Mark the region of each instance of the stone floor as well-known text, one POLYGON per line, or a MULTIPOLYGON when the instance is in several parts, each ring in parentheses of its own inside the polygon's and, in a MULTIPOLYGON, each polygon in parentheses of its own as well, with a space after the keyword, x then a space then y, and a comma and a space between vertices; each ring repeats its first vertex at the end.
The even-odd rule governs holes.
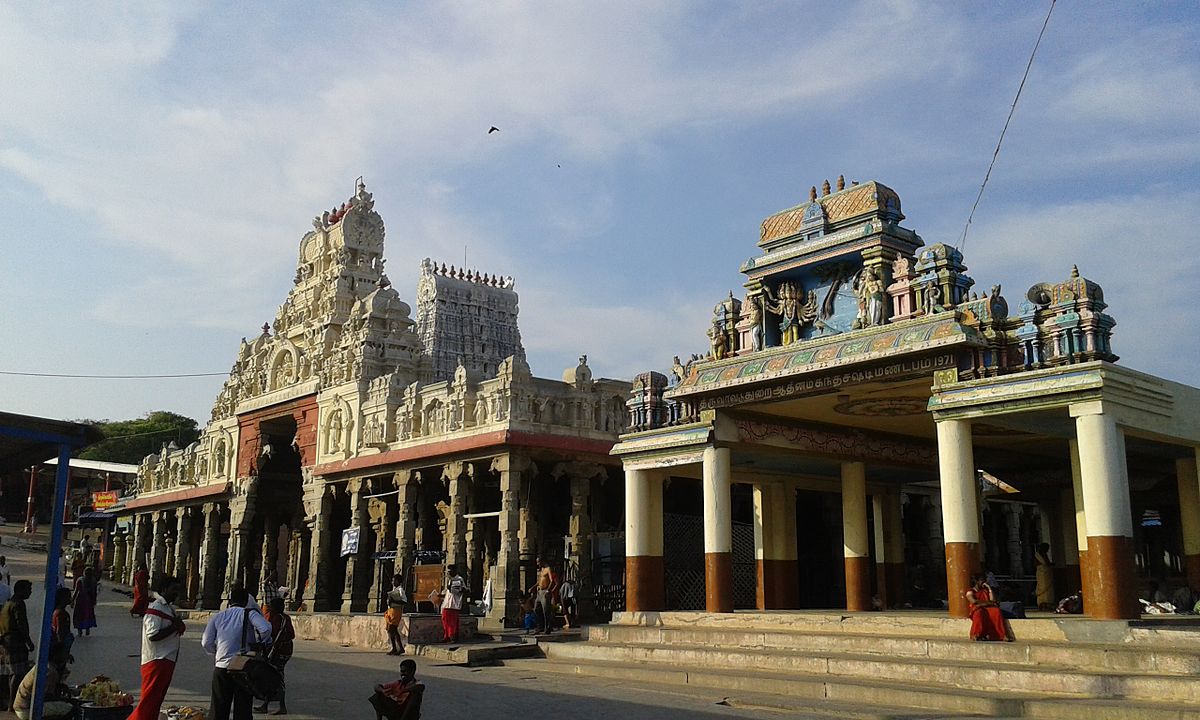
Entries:
MULTIPOLYGON (((540 674, 535 663, 514 667, 467 668, 418 657, 418 677, 427 684, 423 717, 476 720, 527 715, 574 720, 625 718, 632 720, 682 720, 689 718, 886 718, 943 717, 935 714, 890 713, 853 706, 808 707, 799 702, 782 709, 773 698, 713 690, 668 687, 624 680, 540 674)), ((288 667, 289 709, 296 720, 372 718, 366 698, 374 684, 395 678, 397 661, 383 654, 321 641, 297 641, 296 654, 288 667)), ((99 626, 90 637, 76 641, 72 681, 81 682, 103 672, 136 693, 139 683, 139 625, 127 615, 128 599, 104 586, 98 611, 99 626)), ((198 645, 202 627, 194 626, 188 630, 168 703, 207 707, 212 662, 198 645)), ((35 596, 29 603, 31 622, 39 622, 41 613, 41 582, 45 556, 5 547, 15 577, 35 580, 35 596)), ((0 712, 0 718, 14 717, 0 712)))

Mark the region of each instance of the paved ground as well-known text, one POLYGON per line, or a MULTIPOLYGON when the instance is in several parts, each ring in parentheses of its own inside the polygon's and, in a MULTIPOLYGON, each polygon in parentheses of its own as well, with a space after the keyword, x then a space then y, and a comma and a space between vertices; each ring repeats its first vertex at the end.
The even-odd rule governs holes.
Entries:
MULTIPOLYGON (((433 719, 475 720, 533 715, 572 720, 673 720, 719 718, 780 718, 784 713, 759 707, 717 705, 724 699, 719 691, 671 688, 609 680, 540 674, 530 666, 471 668, 438 664, 420 657, 417 676, 427 684, 423 717, 433 719)), ((368 718, 374 717, 366 699, 374 684, 395 679, 397 660, 382 653, 342 647, 329 642, 297 641, 295 655, 287 670, 289 709, 296 720, 368 718)), ((135 693, 139 687, 139 624, 127 614, 129 599, 104 587, 98 612, 99 629, 75 643, 73 680, 80 683, 100 673, 110 676, 135 693)), ((198 644, 202 627, 190 627, 184 640, 181 658, 167 703, 207 707, 212 664, 198 644)), ((41 577, 45 557, 5 547, 15 578, 35 579, 35 596, 29 605, 32 622, 41 620, 41 577)), ((811 718, 846 717, 879 717, 879 713, 855 712, 850 709, 813 708, 812 712, 786 713, 786 717, 811 718)))

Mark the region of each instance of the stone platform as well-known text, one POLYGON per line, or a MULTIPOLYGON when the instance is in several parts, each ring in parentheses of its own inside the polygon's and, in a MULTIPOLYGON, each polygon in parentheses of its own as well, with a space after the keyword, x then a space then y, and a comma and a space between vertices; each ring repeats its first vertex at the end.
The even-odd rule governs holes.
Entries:
MULTIPOLYGON (((338 643, 344 646, 386 650, 390 647, 382 614, 298 613, 290 614, 298 638, 305 640, 319 640, 338 643)), ((412 613, 404 616, 401 632, 406 644, 427 645, 440 642, 442 636, 441 615, 430 613, 412 613)), ((460 637, 466 641, 477 636, 479 618, 463 615, 460 619, 460 637)), ((204 624, 215 611, 185 610, 180 614, 190 622, 204 624)))
POLYGON ((733 697, 740 693, 778 695, 781 702, 823 700, 919 710, 1004 717, 1175 720, 1200 716, 1200 618, 1157 618, 1133 621, 1098 621, 1080 617, 1048 616, 1012 621, 1015 643, 970 642, 968 621, 931 613, 741 612, 731 614, 681 613, 617 613, 610 625, 586 627, 587 642, 539 644, 546 661, 508 660, 504 664, 537 663, 538 670, 721 689, 733 697))

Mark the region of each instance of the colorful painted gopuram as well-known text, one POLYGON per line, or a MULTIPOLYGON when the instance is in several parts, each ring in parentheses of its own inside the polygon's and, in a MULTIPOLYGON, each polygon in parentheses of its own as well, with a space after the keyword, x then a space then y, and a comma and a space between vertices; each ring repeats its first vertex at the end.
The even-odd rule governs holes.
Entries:
POLYGON ((1099 285, 1064 267, 1060 281, 1035 283, 1010 305, 997 284, 979 293, 957 248, 926 243, 903 223, 899 194, 878 182, 845 184, 842 177, 802 203, 763 220, 756 255, 744 263, 745 297, 729 296, 715 306, 705 356, 674 364, 671 377, 653 371, 636 377, 630 404, 632 429, 613 450, 625 467, 627 610, 778 608, 936 607, 947 598, 952 615, 966 614, 964 594, 972 574, 985 568, 1031 596, 1035 548, 1050 543, 1058 597, 1082 587, 1086 613, 1098 618, 1131 618, 1141 613, 1136 599, 1150 578, 1172 577, 1200 589, 1200 485, 1196 462, 1200 436, 1200 391, 1119 366, 1110 341, 1114 325, 1099 285), (703 546, 681 554, 676 517, 690 513, 702 517, 703 546))
POLYGON ((242 344, 199 442, 146 457, 118 512, 128 531, 118 535, 112 575, 128 580, 137 562, 186 578, 185 605, 216 608, 236 581, 256 592, 273 570, 280 586, 293 589, 293 606, 311 611, 379 611, 394 572, 408 574, 422 551, 464 569, 477 599, 490 583, 494 617, 516 619, 520 589, 529 585, 538 554, 565 566, 579 581, 583 607, 621 580, 618 542, 615 580, 605 580, 591 562, 612 552, 599 547, 619 533, 622 509, 620 465, 609 453, 627 419, 628 382, 592 378, 585 355, 558 380, 532 377, 517 328, 518 299, 513 279, 423 261, 418 282, 416 320, 384 274, 384 224, 361 181, 353 198, 316 218, 300 243, 294 286, 270 325, 242 344))

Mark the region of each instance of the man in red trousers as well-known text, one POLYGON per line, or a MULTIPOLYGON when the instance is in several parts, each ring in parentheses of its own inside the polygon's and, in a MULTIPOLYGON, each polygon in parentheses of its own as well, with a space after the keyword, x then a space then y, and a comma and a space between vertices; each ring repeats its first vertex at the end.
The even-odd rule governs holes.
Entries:
POLYGON ((156 583, 152 601, 146 610, 143 622, 141 661, 142 688, 138 704, 129 720, 158 720, 161 708, 172 680, 180 648, 180 637, 184 631, 184 624, 176 614, 173 605, 182 590, 181 582, 172 576, 161 576, 156 583))

